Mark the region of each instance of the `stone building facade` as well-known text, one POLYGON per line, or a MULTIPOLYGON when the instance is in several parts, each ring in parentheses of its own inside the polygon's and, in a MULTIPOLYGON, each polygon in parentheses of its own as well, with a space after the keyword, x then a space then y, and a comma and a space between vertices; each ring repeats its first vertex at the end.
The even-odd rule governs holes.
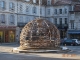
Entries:
POLYGON ((79 24, 80 26, 79 20, 80 22, 80 10, 74 7, 79 7, 80 2, 79 4, 79 0, 75 0, 77 1, 73 0, 0 0, 0 43, 11 42, 19 41, 19 35, 21 31, 21 30, 25 24, 26 24, 30 21, 40 17, 43 18, 44 18, 51 21, 51 22, 57 26, 60 31, 61 37, 62 38, 68 37, 69 38, 79 38, 80 34, 79 29, 80 31, 80 27, 79 24), (40 3, 38 2, 40 1, 40 3), (71 32, 72 31, 74 32, 71 32))
POLYGON ((69 22, 68 35, 69 38, 74 39, 75 38, 80 40, 80 1, 78 0, 72 0, 75 2, 72 2, 72 8, 69 12, 69 22))
POLYGON ((16 40, 16 35, 17 21, 17 10, 16 3, 18 3, 13 0, 0 0, 0 43, 6 43, 15 42, 16 40))
MULTIPOLYGON (((80 31, 79 30, 79 18, 80 12, 79 14, 80 10, 78 8, 78 12, 76 8, 76 7, 78 6, 75 6, 80 4, 79 2, 80 2, 79 0, 74 1, 76 0, 40 0, 41 1, 41 5, 39 10, 39 0, 28 0, 28 1, 27 0, 25 6, 26 5, 30 6, 29 7, 28 9, 26 6, 27 10, 29 9, 29 11, 27 11, 28 12, 24 15, 28 18, 26 18, 28 20, 22 19, 26 21, 25 22, 28 22, 39 17, 39 14, 41 18, 44 18, 50 21, 54 24, 56 25, 60 32, 61 39, 65 38, 65 37, 69 38, 73 39, 71 38, 76 38, 80 39, 79 36, 79 34, 80 33, 76 31, 80 31), (70 21, 72 20, 76 20, 74 22, 74 26, 73 25, 70 21), (37 7, 35 8, 36 12, 35 13, 33 12, 34 8, 33 6, 37 7), (77 30, 75 31, 76 30, 75 29, 77 25, 77 30), (70 12, 75 12, 73 14, 70 12), (73 29, 71 28, 73 27, 75 28, 73 29), (72 30, 74 31, 72 32, 70 32, 72 30), (75 10, 75 8, 76 9, 76 13, 75 10), (78 24, 76 23, 77 21, 78 23, 78 24), (29 2, 28 4, 27 2, 29 2), (78 33, 77 35, 76 33, 77 33, 78 33), (74 33, 76 34, 73 33, 76 32, 74 33)), ((26 23, 24 24, 24 23, 22 25, 25 25, 26 23)), ((23 4, 25 3, 23 2, 22 2, 23 4)))

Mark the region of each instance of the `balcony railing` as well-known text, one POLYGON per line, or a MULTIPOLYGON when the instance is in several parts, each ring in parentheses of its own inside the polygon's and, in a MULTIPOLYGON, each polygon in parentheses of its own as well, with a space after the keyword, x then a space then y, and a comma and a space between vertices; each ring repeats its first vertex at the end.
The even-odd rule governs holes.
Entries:
POLYGON ((59 29, 63 29, 67 30, 68 28, 68 24, 56 24, 56 27, 59 29))
POLYGON ((19 22, 18 25, 18 27, 23 27, 28 23, 23 23, 19 22))

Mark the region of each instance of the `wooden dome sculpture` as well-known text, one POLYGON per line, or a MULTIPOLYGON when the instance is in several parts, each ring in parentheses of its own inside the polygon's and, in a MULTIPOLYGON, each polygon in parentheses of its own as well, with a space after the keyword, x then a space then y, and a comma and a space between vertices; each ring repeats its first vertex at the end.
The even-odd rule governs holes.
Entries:
POLYGON ((44 19, 38 19, 34 20, 25 25, 23 29, 22 30, 21 34, 20 35, 20 49, 51 49, 57 47, 59 47, 60 41, 60 36, 59 31, 54 24, 49 21, 48 21, 44 19))

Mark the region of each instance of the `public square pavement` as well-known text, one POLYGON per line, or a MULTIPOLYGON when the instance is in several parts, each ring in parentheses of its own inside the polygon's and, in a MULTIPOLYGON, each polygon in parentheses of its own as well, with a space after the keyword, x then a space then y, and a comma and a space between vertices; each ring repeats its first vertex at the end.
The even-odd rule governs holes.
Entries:
POLYGON ((80 46, 67 46, 71 51, 69 53, 73 54, 80 55, 80 46))
POLYGON ((0 44, 0 60, 80 60, 80 46, 67 46, 68 48, 72 50, 73 51, 71 51, 67 53, 13 53, 12 50, 13 48, 18 47, 19 47, 19 44, 14 43, 12 44, 0 44))

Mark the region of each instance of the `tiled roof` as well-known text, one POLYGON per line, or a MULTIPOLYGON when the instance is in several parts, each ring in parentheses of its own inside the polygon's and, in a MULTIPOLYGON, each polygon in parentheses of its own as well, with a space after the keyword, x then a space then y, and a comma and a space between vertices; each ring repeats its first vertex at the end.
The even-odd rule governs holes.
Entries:
POLYGON ((74 11, 80 11, 80 5, 78 3, 76 6, 75 4, 74 11))
POLYGON ((67 4, 71 4, 72 0, 61 0, 57 1, 54 5, 60 5, 67 4))

